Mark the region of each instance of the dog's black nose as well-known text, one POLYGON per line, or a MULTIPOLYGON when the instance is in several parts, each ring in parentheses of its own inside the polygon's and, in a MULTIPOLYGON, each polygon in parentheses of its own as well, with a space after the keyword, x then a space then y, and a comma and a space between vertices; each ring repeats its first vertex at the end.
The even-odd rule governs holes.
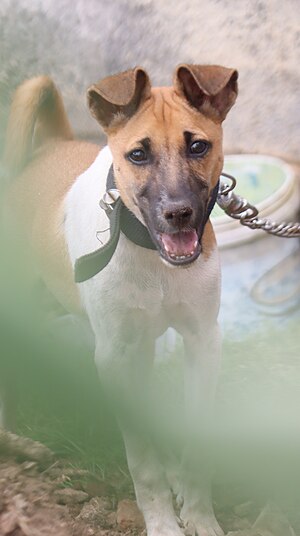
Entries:
POLYGON ((164 217, 169 224, 175 227, 181 228, 189 225, 190 222, 193 215, 193 210, 191 206, 181 204, 177 204, 173 204, 168 206, 163 212, 164 217))

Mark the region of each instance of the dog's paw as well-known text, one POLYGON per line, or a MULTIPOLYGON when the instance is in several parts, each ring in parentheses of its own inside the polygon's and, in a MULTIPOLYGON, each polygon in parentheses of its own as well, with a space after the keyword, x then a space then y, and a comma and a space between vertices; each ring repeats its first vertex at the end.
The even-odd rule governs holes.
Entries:
POLYGON ((167 522, 161 522, 157 518, 156 521, 147 525, 147 536, 184 536, 184 532, 182 532, 174 517, 174 519, 170 520, 167 522))
POLYGON ((192 521, 183 521, 184 525, 184 534, 187 536, 224 536, 224 533, 213 514, 209 516, 199 516, 199 519, 192 521))
POLYGON ((162 527, 158 528, 158 527, 152 530, 147 529, 147 536, 184 536, 184 534, 180 529, 179 527, 175 527, 171 528, 162 527))

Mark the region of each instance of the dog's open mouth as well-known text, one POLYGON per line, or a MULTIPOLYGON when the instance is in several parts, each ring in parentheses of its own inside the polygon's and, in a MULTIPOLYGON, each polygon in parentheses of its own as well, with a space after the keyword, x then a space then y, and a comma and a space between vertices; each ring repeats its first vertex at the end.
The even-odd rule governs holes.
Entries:
POLYGON ((201 246, 196 229, 192 229, 188 230, 185 230, 172 233, 160 233, 158 237, 160 248, 160 255, 171 264, 176 265, 180 265, 189 264, 195 260, 199 255, 201 251, 201 246))

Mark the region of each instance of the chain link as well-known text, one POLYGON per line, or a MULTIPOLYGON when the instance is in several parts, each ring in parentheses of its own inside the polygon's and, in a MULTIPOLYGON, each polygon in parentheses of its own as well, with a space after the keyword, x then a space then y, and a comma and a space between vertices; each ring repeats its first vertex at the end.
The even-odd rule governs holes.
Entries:
POLYGON ((236 179, 232 176, 226 173, 220 174, 231 181, 229 184, 226 182, 220 184, 217 200, 218 205, 224 210, 226 214, 232 218, 239 220, 241 224, 252 229, 260 229, 266 232, 277 236, 289 238, 296 237, 300 237, 300 223, 287 223, 283 222, 279 224, 270 220, 263 218, 259 218, 259 213, 256 207, 251 204, 244 198, 234 193, 233 190, 236 185, 236 179))

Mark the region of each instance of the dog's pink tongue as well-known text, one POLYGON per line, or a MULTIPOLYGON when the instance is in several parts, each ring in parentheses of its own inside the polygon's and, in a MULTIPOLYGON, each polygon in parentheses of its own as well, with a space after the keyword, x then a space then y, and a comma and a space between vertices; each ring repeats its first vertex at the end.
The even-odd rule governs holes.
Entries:
POLYGON ((179 256, 183 256, 190 255, 194 252, 197 246, 198 242, 198 238, 197 234, 195 230, 191 230, 189 231, 183 231, 171 234, 163 233, 161 235, 162 242, 164 247, 168 254, 179 256))

